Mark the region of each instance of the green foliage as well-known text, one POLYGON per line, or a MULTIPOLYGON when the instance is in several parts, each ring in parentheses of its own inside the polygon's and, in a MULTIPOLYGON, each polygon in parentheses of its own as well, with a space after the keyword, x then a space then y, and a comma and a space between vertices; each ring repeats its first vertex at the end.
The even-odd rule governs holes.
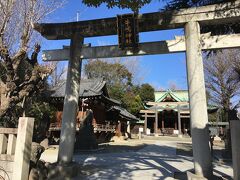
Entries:
MULTIPOLYGON (((150 3, 153 1, 151 0, 83 0, 82 2, 88 6, 93 7, 98 7, 102 4, 106 4, 108 8, 111 8, 116 7, 124 9, 124 8, 128 8, 132 10, 134 12, 138 12, 139 9, 145 5, 150 3)), ((159 0, 167 3, 167 5, 160 10, 178 10, 183 8, 187 8, 215 4, 227 2, 234 2, 231 0, 159 0)), ((201 27, 202 34, 203 33, 212 31, 212 35, 215 34, 223 34, 231 32, 235 32, 238 33, 240 32, 239 23, 234 23, 230 25, 223 24, 223 25, 219 24, 215 25, 201 27)))
POLYGON ((33 141, 36 142, 40 143, 45 137, 46 139, 46 134, 49 128, 51 120, 52 120, 55 118, 55 114, 56 110, 55 107, 51 106, 49 103, 45 102, 42 101, 38 99, 39 100, 34 100, 34 101, 31 106, 26 113, 27 116, 30 117, 34 117, 35 121, 34 122, 34 130, 33 141))
POLYGON ((6 69, 3 62, 1 60, 0 63, 0 79, 3 79, 5 82, 6 78, 4 78, 4 77, 6 73, 6 69))
POLYGON ((147 83, 143 84, 142 84, 139 89, 138 92, 140 97, 143 102, 152 101, 154 101, 154 88, 150 85, 147 83))
POLYGON ((120 84, 114 84, 116 85, 108 86, 108 88, 110 97, 111 97, 113 98, 121 101, 122 100, 124 96, 126 91, 124 89, 120 84))
POLYGON ((126 66, 117 62, 113 63, 109 63, 104 61, 98 60, 92 60, 86 65, 84 69, 86 74, 88 78, 103 78, 107 83, 110 97, 115 99, 121 101, 124 108, 125 108, 130 112, 136 116, 143 107, 143 101, 154 101, 154 89, 148 84, 143 84, 139 86, 134 86, 132 83, 132 73, 128 70, 126 66))
POLYGON ((216 112, 210 113, 208 113, 208 121, 211 122, 216 122, 218 118, 218 115, 217 110, 216 112))
MULTIPOLYGON (((107 83, 107 85, 109 92, 110 97, 119 101, 124 102, 124 96, 125 98, 127 92, 131 89, 132 85, 132 74, 124 65, 117 62, 113 63, 106 62, 98 59, 96 60, 90 60, 88 64, 85 65, 84 70, 87 77, 91 79, 92 78, 103 78, 107 83)), ((126 107, 129 111, 129 106, 125 104, 125 109, 126 107)))
POLYGON ((82 2, 88 6, 99 7, 100 5, 105 3, 109 9, 110 8, 117 7, 122 9, 127 8, 131 9, 134 12, 138 11, 138 9, 139 9, 145 5, 150 3, 152 1, 150 0, 83 0, 82 2))
MULTIPOLYGON (((106 4, 108 8, 118 7, 123 9, 126 8, 132 9, 134 12, 142 7, 147 4, 151 3, 153 1, 151 0, 83 0, 82 2, 86 5, 92 7, 98 7, 102 4, 106 4)), ((232 2, 232 0, 158 0, 161 1, 165 2, 168 4, 162 9, 165 10, 177 10, 179 9, 192 7, 209 5, 212 4, 216 4, 226 2, 232 2)))
POLYGON ((127 92, 124 96, 122 100, 123 100, 123 106, 128 109, 129 112, 135 115, 139 115, 138 114, 141 109, 143 109, 143 104, 141 99, 140 96, 135 94, 131 91, 132 92, 127 92))
POLYGON ((86 65, 84 69, 86 74, 88 78, 102 78, 106 81, 107 81, 110 86, 116 86, 114 85, 120 86, 124 89, 128 88, 127 87, 132 85, 132 73, 128 71, 128 70, 123 64, 117 63, 110 63, 102 61, 98 59, 96 60, 92 60, 86 65))
MULTIPOLYGON (((161 0, 167 2, 167 5, 161 10, 178 10, 184 8, 196 7, 201 6, 209 5, 213 4, 217 4, 227 2, 234 2, 231 0, 161 0)), ((221 24, 207 25, 201 26, 201 32, 204 33, 211 32, 212 35, 216 35, 229 33, 236 32, 234 33, 239 33, 240 32, 239 23, 232 23, 230 24, 221 24)))
POLYGON ((0 117, 0 127, 10 128, 14 128, 17 127, 18 123, 19 116, 18 115, 23 113, 23 111, 21 107, 19 106, 14 105, 10 105, 11 107, 15 107, 11 109, 12 116, 6 116, 0 117))
POLYGON ((168 3, 167 4, 164 9, 171 10, 175 10, 179 9, 192 7, 203 6, 212 4, 216 4, 225 2, 229 2, 232 0, 162 0, 168 3))
POLYGON ((56 110, 53 106, 52 107, 49 103, 40 101, 37 101, 32 104, 31 108, 28 109, 28 113, 27 111, 26 114, 28 117, 33 117, 35 118, 35 122, 39 123, 43 118, 48 116, 51 119, 53 119, 55 114, 53 114, 57 111, 56 110))

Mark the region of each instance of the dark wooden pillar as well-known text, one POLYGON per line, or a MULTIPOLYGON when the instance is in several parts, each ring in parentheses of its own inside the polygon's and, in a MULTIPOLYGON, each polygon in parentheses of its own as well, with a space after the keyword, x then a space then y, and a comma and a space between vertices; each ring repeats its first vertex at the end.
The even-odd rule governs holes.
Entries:
POLYGON ((155 124, 154 128, 155 126, 154 131, 155 135, 159 134, 158 133, 158 112, 156 108, 155 110, 155 124))
POLYGON ((164 126, 164 111, 162 111, 162 119, 161 124, 162 122, 162 129, 166 128, 164 126))
POLYGON ((181 111, 180 113, 181 109, 179 104, 177 108, 178 110, 178 125, 179 135, 180 137, 182 133, 181 126, 181 111))
POLYGON ((145 111, 144 118, 144 133, 147 134, 147 113, 145 111))
POLYGON ((174 122, 174 130, 177 130, 177 126, 178 128, 177 124, 177 120, 176 116, 177 118, 176 113, 174 110, 174 116, 173 114, 174 122))

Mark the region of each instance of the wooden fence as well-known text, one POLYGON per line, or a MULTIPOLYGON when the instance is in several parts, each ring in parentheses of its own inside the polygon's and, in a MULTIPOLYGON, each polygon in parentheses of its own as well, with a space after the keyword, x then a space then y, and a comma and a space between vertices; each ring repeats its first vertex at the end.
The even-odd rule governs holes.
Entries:
POLYGON ((103 124, 97 124, 95 125, 94 126, 94 130, 95 134, 97 132, 110 132, 114 133, 116 128, 116 126, 115 125, 103 124))

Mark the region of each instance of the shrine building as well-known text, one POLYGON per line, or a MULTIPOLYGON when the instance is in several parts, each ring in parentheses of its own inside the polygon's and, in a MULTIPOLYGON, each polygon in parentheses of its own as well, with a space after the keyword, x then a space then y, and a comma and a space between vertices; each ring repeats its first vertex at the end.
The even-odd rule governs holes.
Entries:
MULTIPOLYGON (((174 134, 178 135, 183 134, 190 134, 190 120, 189 101, 188 90, 168 90, 166 91, 157 91, 154 93, 155 97, 155 102, 147 102, 145 105, 145 109, 140 111, 141 117, 145 118, 144 119, 144 130, 145 134, 149 135, 153 133, 156 134, 174 134)), ((218 108, 216 106, 212 106, 208 105, 208 114, 212 114, 217 112, 218 108)))
MULTIPOLYGON (((106 138, 110 138, 115 135, 119 136, 124 135, 127 131, 128 125, 130 126, 131 123, 138 121, 136 117, 130 113, 125 109, 121 107, 121 103, 120 102, 109 97, 108 90, 107 91, 106 81, 99 79, 83 79, 80 83, 81 85, 79 93, 79 106, 76 125, 76 129, 78 130, 80 126, 80 122, 86 117, 86 110, 90 108, 93 112, 93 121, 92 123, 96 137, 97 138, 102 137, 106 138)), ((54 123, 51 123, 50 128, 50 133, 55 136, 59 137, 60 135, 64 99, 66 82, 64 82, 59 86, 54 88, 51 95, 50 102, 57 109, 55 118, 54 123)))

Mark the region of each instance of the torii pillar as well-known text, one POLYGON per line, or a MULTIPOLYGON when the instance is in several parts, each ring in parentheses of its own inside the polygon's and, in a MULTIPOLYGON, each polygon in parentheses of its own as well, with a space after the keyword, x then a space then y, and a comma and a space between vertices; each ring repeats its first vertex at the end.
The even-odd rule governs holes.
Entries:
POLYGON ((70 47, 70 57, 68 67, 65 95, 62 120, 61 131, 59 148, 58 159, 58 163, 62 164, 67 164, 72 162, 72 160, 74 149, 76 129, 76 120, 78 108, 78 104, 80 84, 81 62, 80 56, 83 43, 83 37, 76 33, 72 35, 70 47))
POLYGON ((187 66, 187 70, 188 84, 190 105, 191 125, 192 144, 194 160, 195 174, 205 178, 211 179, 213 174, 212 159, 210 151, 209 138, 208 120, 205 88, 203 67, 202 52, 200 38, 200 28, 198 22, 188 22, 185 26, 186 48, 187 66))

